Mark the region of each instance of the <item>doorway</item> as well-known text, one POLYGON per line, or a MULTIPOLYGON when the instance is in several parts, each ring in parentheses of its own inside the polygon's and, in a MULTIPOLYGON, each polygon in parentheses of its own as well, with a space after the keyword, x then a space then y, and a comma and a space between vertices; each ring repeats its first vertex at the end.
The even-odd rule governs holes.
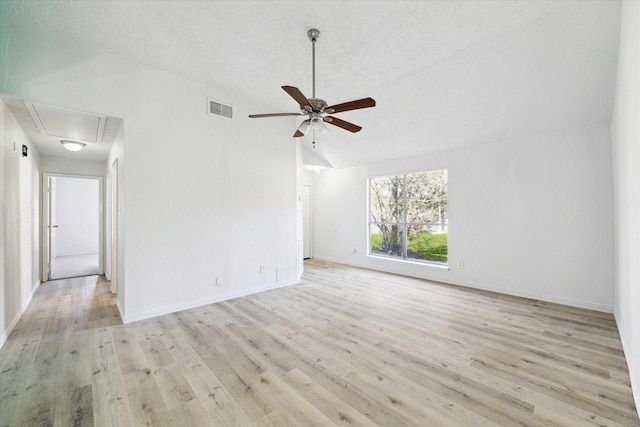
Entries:
POLYGON ((45 251, 43 273, 45 280, 52 280, 101 274, 103 273, 103 258, 102 177, 49 174, 43 175, 43 186, 46 190, 43 199, 44 228, 43 237, 45 251))

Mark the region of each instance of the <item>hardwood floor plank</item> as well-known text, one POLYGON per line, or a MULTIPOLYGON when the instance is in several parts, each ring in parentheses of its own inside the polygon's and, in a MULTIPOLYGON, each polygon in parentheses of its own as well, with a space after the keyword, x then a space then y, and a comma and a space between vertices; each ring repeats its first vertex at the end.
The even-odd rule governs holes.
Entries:
POLYGON ((48 282, 40 287, 0 353, 0 425, 191 426, 288 426, 316 425, 409 426, 640 426, 631 390, 627 367, 614 318, 607 314, 312 260, 306 262, 301 284, 123 325, 107 281, 97 276, 48 282))
POLYGON ((56 404, 56 410, 55 425, 68 426, 88 427, 94 425, 94 418, 92 388, 90 384, 67 391, 62 397, 65 404, 56 404))
MULTIPOLYGON (((34 425, 53 426, 55 418, 55 396, 52 392, 55 388, 53 384, 54 380, 49 380, 33 384, 27 387, 13 403, 17 406, 15 412, 11 421, 0 420, 0 425, 21 426, 30 426, 34 425)), ((4 418, 4 414, 0 414, 0 417, 4 418)))
POLYGON ((569 389, 556 386, 547 383, 533 375, 514 371, 511 366, 502 363, 487 359, 484 360, 478 359, 473 362, 472 366, 485 371, 493 375, 504 378, 523 385, 528 388, 550 396, 557 400, 579 408, 586 412, 612 421, 619 424, 631 426, 632 425, 639 425, 638 415, 623 406, 618 406, 615 408, 602 404, 598 401, 582 397, 574 393, 569 389))
MULTIPOLYGON (((198 401, 207 414, 207 421, 214 425, 251 425, 251 420, 237 402, 230 394, 194 349, 187 343, 185 339, 178 336, 165 338, 178 363, 178 368, 182 371, 185 378, 196 395, 198 401)), ((205 424, 192 424, 196 425, 207 425, 205 424)), ((188 407, 193 406, 189 403, 188 407)))
POLYGON ((132 374, 148 367, 147 357, 143 351, 141 344, 136 333, 135 326, 126 326, 114 327, 111 331, 116 349, 116 353, 118 357, 120 369, 123 375, 132 374))
POLYGON ((310 402, 336 425, 363 426, 377 426, 372 421, 323 387, 301 371, 295 368, 285 374, 286 382, 300 395, 310 402))
POLYGON ((90 345, 92 355, 91 364, 91 371, 94 401, 94 418, 96 426, 133 426, 133 421, 123 377, 120 368, 113 336, 109 327, 100 327, 92 331, 90 345))
POLYGON ((154 378, 154 374, 150 368, 145 368, 140 370, 132 372, 124 376, 124 382, 128 397, 129 405, 134 421, 134 425, 147 426, 163 426, 168 425, 169 415, 169 411, 156 384, 154 378))

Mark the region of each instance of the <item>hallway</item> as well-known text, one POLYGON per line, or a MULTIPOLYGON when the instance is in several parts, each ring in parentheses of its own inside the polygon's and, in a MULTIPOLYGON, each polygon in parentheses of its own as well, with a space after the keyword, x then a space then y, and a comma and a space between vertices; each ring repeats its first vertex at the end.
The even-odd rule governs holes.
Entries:
POLYGON ((45 282, 41 285, 1 351, 0 372, 0 425, 62 425, 93 426, 93 400, 91 390, 92 377, 96 373, 91 368, 92 341, 96 335, 89 332, 103 327, 122 324, 116 306, 116 296, 110 293, 109 282, 102 276, 91 276, 45 282))

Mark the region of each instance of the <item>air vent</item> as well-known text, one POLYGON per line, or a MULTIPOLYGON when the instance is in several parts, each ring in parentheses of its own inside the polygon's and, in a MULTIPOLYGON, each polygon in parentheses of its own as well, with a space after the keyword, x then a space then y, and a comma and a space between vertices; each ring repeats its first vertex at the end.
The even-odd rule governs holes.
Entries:
POLYGON ((209 114, 213 114, 229 118, 232 118, 232 107, 225 105, 209 99, 208 102, 209 106, 208 110, 209 114))

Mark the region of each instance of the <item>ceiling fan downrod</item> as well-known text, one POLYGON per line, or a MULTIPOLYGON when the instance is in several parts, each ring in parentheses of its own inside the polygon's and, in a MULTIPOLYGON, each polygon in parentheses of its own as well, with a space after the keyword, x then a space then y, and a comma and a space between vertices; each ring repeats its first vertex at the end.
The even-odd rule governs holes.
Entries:
POLYGON ((320 31, 316 29, 310 29, 307 34, 309 38, 312 42, 312 98, 316 98, 315 72, 315 43, 318 38, 320 34, 320 31))

